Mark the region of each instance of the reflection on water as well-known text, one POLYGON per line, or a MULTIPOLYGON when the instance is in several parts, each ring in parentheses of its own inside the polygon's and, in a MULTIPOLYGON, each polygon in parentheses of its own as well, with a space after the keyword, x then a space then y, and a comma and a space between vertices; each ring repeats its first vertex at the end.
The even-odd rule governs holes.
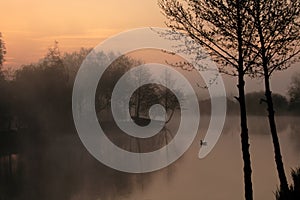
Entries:
MULTIPOLYGON (((0 199, 28 199, 33 200, 37 199, 86 200, 111 200, 115 199, 146 200, 163 200, 167 199, 178 200, 186 199, 190 200, 199 199, 243 199, 243 181, 241 151, 239 129, 239 118, 232 116, 227 118, 224 130, 219 141, 211 153, 203 160, 198 160, 199 142, 204 136, 209 121, 208 117, 202 117, 198 136, 188 151, 177 161, 168 167, 156 172, 145 174, 129 174, 115 171, 101 164, 90 155, 84 147, 75 133, 39 142, 28 140, 21 155, 13 156, 14 167, 12 176, 7 174, 7 158, 1 158, 0 163, 0 199)), ((254 199, 274 199, 274 192, 278 184, 277 174, 275 168, 272 140, 269 133, 267 119, 263 117, 249 117, 249 127, 253 173, 254 199)), ((291 168, 300 166, 299 154, 300 156, 300 118, 290 117, 277 117, 278 129, 286 172, 288 176, 291 168)), ((152 149, 167 143, 174 137, 170 131, 174 125, 170 124, 169 131, 154 140, 152 149)), ((147 143, 123 144, 125 149, 136 151, 144 148, 147 152, 149 148, 145 144, 151 146, 148 140, 147 143)))

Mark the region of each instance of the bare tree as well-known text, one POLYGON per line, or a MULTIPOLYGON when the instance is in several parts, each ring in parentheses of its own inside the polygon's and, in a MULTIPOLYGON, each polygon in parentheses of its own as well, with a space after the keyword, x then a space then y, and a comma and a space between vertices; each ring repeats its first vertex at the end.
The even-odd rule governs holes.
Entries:
POLYGON ((295 73, 292 77, 291 83, 289 87, 288 92, 290 100, 290 103, 289 108, 292 112, 293 113, 299 113, 300 103, 300 75, 298 72, 296 75, 295 73))
POLYGON ((1 68, 3 64, 4 60, 4 55, 6 54, 6 50, 4 42, 2 39, 2 35, 0 31, 0 74, 2 77, 3 73, 2 75, 2 70, 1 68))
POLYGON ((134 79, 136 83, 135 83, 138 87, 136 91, 133 96, 134 96, 134 101, 136 102, 132 103, 135 105, 135 118, 138 119, 140 118, 141 111, 143 106, 142 105, 145 101, 147 99, 146 96, 148 96, 149 92, 148 91, 151 87, 151 85, 148 85, 144 87, 144 90, 142 90, 142 80, 151 80, 151 75, 148 69, 139 69, 134 73, 132 78, 134 79))
POLYGON ((164 83, 166 87, 160 87, 159 90, 158 95, 160 99, 161 103, 165 108, 166 112, 166 124, 170 122, 176 110, 176 109, 180 107, 180 100, 182 101, 184 97, 184 96, 180 89, 177 90, 177 95, 180 95, 181 99, 178 99, 172 91, 168 89, 172 85, 176 84, 176 80, 174 79, 172 79, 171 74, 169 71, 165 70, 165 73, 162 74, 162 79, 164 79, 164 83))
POLYGON ((253 44, 253 48, 259 53, 259 58, 256 62, 257 64, 254 70, 254 74, 263 76, 264 78, 265 94, 268 113, 269 124, 271 131, 273 142, 275 156, 275 160, 280 181, 280 187, 282 192, 287 193, 289 189, 283 165, 279 141, 277 133, 274 114, 274 109, 270 81, 271 76, 274 71, 283 70, 291 66, 292 63, 299 60, 298 55, 300 51, 299 47, 300 43, 300 0, 254 0, 253 5, 249 6, 249 13, 253 18, 256 29, 255 31, 256 39, 253 44))
POLYGON ((174 30, 182 32, 192 38, 194 42, 203 46, 209 53, 213 60, 219 64, 219 68, 221 72, 238 77, 238 86, 239 97, 236 97, 240 106, 241 136, 242 150, 244 166, 245 199, 249 200, 253 199, 252 182, 251 176, 252 176, 251 162, 249 148, 249 140, 247 122, 245 96, 245 83, 244 78, 247 73, 252 71, 251 67, 258 54, 254 52, 251 45, 255 38, 253 33, 255 29, 252 18, 247 14, 246 9, 249 5, 249 1, 243 0, 236 0, 232 1, 226 0, 160 0, 159 5, 168 20, 167 25, 174 30))
POLYGON ((101 78, 99 82, 100 84, 98 86, 96 94, 96 108, 97 112, 100 112, 105 110, 110 107, 111 101, 111 96, 113 89, 120 78, 123 74, 131 68, 140 64, 140 61, 135 60, 127 56, 123 56, 117 57, 119 56, 113 53, 107 54, 103 52, 97 52, 96 55, 98 60, 99 60, 104 63, 109 63, 111 60, 115 60, 114 61, 107 70, 105 70, 104 74, 101 78))
POLYGON ((72 52, 67 52, 63 54, 62 58, 63 64, 65 68, 67 74, 69 78, 69 84, 73 86, 73 82, 80 67, 82 63, 86 57, 92 50, 91 48, 80 48, 80 50, 72 52))

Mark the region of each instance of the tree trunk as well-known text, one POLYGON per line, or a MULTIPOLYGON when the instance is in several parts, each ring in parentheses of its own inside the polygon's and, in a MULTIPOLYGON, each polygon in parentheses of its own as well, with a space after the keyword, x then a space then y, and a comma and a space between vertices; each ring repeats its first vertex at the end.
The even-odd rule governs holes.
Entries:
POLYGON ((244 164, 244 177, 245 199, 248 200, 253 200, 252 177, 251 161, 249 147, 250 147, 249 142, 248 130, 247 125, 246 105, 245 98, 245 87, 244 74, 245 74, 244 70, 243 51, 243 40, 242 36, 243 30, 243 26, 241 14, 241 9, 240 0, 236 0, 237 12, 237 25, 238 47, 238 54, 239 52, 238 59, 238 83, 239 99, 238 97, 240 107, 241 133, 241 138, 242 152, 244 164))
POLYGON ((280 182, 280 188, 281 190, 284 194, 284 196, 288 193, 289 189, 286 176, 285 174, 284 165, 282 159, 281 150, 276 127, 273 104, 272 95, 270 88, 269 79, 268 75, 267 78, 265 75, 265 94, 267 102, 268 108, 268 112, 269 126, 270 126, 273 143, 275 158, 278 174, 280 182))
POLYGON ((286 177, 283 163, 281 153, 279 141, 277 132, 276 127, 274 112, 273 102, 272 97, 272 93, 270 87, 270 79, 268 67, 268 60, 266 56, 265 40, 264 38, 263 31, 261 26, 261 22, 259 16, 260 9, 259 1, 257 7, 257 12, 256 23, 259 36, 260 39, 261 51, 263 66, 264 75, 265 93, 268 109, 267 107, 268 113, 268 117, 273 143, 275 157, 276 167, 277 165, 277 170, 280 182, 280 188, 283 193, 283 195, 285 198, 289 191, 289 188, 286 177))
MULTIPOLYGON (((176 108, 175 108, 171 110, 171 115, 170 113, 168 120, 167 118, 165 124, 168 124, 172 118, 175 112, 176 108)), ((167 116, 167 113, 166 114, 167 116)))
POLYGON ((245 97, 245 93, 244 88, 245 84, 243 75, 239 75, 239 83, 238 87, 239 93, 239 99, 238 97, 240 108, 240 115, 241 125, 240 123, 241 129, 241 141, 243 158, 244 164, 244 169, 243 167, 244 173, 244 179, 245 195, 245 199, 247 200, 251 200, 253 199, 252 180, 251 175, 252 177, 251 161, 249 149, 250 145, 249 144, 249 140, 247 124, 246 108, 245 97))
POLYGON ((138 88, 137 95, 136 109, 136 113, 135 114, 137 119, 139 119, 140 115, 139 117, 140 111, 140 105, 141 97, 139 96, 141 96, 140 92, 140 88, 138 88))

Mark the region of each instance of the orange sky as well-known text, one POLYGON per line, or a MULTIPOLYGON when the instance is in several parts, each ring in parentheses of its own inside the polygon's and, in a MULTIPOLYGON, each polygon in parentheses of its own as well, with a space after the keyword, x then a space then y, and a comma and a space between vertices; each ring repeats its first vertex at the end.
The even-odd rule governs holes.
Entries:
MULTIPOLYGON (((81 47, 93 47, 110 36, 126 30, 141 27, 165 27, 164 23, 165 19, 161 13, 156 0, 0 0, 0 32, 2 32, 7 49, 6 61, 4 64, 4 68, 11 67, 16 68, 21 65, 35 62, 45 54, 48 48, 52 46, 55 40, 59 41, 59 45, 62 52, 77 50, 81 47)), ((273 76, 272 81, 273 91, 283 94, 287 94, 287 89, 292 75, 300 72, 298 68, 299 63, 286 71, 277 73, 273 76)), ((263 89, 261 80, 255 81, 248 81, 246 86, 250 91, 263 89)), ((236 92, 235 79, 230 78, 231 84, 227 87, 236 92)))
POLYGON ((57 40, 62 51, 70 51, 78 49, 81 47, 93 47, 106 38, 112 35, 131 28, 155 26, 164 27, 164 17, 161 13, 156 0, 9 0, 7 1, 1 0, 0 3, 1 10, 0 15, 0 31, 6 44, 7 51, 5 67, 13 66, 14 67, 36 61, 43 56, 49 47, 57 40))

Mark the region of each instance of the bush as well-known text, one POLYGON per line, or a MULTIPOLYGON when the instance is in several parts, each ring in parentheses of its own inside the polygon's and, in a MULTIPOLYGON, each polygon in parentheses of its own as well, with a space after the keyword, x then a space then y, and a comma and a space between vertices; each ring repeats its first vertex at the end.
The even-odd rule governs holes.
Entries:
POLYGON ((280 189, 278 190, 277 191, 275 195, 276 195, 276 200, 299 200, 300 198, 300 166, 299 168, 292 170, 291 174, 293 182, 294 183, 290 185, 288 194, 285 195, 280 189))

